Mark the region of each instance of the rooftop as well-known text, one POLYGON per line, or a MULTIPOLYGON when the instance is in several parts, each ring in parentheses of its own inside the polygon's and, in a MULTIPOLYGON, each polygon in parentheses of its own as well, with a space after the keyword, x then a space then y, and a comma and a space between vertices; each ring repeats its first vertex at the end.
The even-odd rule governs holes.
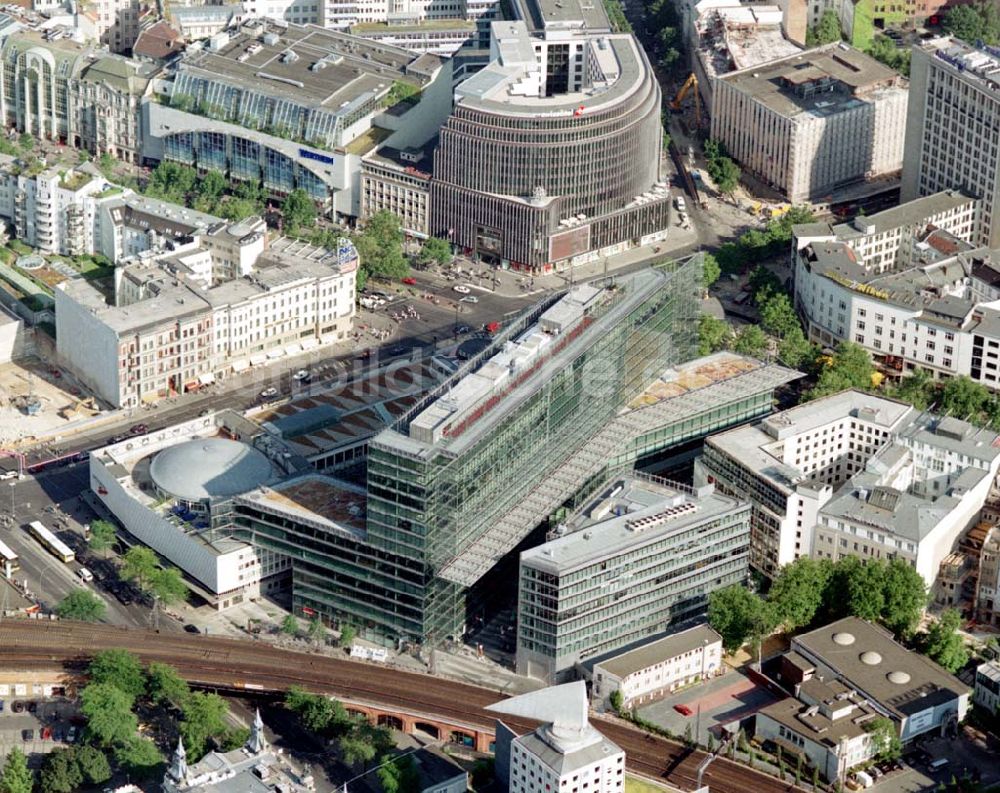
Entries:
POLYGON ((613 493, 590 504, 568 524, 568 533, 522 552, 520 558, 521 564, 560 575, 591 566, 624 553, 641 553, 642 548, 674 534, 725 515, 748 510, 748 506, 730 498, 715 493, 711 485, 697 491, 683 492, 679 485, 652 478, 633 476, 621 480, 605 489, 605 493, 613 493))
POLYGON ((363 535, 365 529, 366 511, 366 491, 362 488, 322 474, 310 473, 242 494, 235 502, 259 507, 269 512, 284 514, 311 524, 357 536, 363 535))
POLYGON ((976 46, 956 38, 945 36, 926 41, 919 45, 921 49, 947 64, 970 80, 976 82, 996 95, 1000 95, 1000 48, 986 45, 976 46))
POLYGON ((700 35, 698 45, 699 55, 710 76, 719 76, 734 71, 762 65, 776 59, 792 56, 800 52, 802 48, 785 38, 782 28, 782 13, 780 7, 773 5, 748 6, 733 1, 733 5, 715 5, 699 14, 697 25, 700 35))
MULTIPOLYGON (((931 195, 919 198, 868 216, 858 216, 852 222, 838 224, 831 227, 831 231, 839 240, 847 241, 868 235, 884 233, 891 230, 910 227, 925 222, 931 217, 942 214, 973 202, 975 199, 956 190, 947 190, 931 195)), ((796 234, 799 227, 795 226, 796 234)))
POLYGON ((894 640, 888 631, 855 617, 848 617, 792 639, 792 649, 834 672, 842 682, 901 718, 914 715, 937 705, 941 705, 969 692, 968 687, 924 656, 906 649, 894 640))
MULTIPOLYGON (((814 679, 802 684, 802 690, 810 689, 810 704, 791 697, 785 698, 762 709, 759 713, 818 744, 832 749, 842 741, 855 738, 865 733, 865 725, 879 716, 878 712, 864 699, 836 680, 824 684, 814 679)), ((784 748, 799 752, 802 748, 784 743, 784 748)))
POLYGON ((707 387, 747 373, 765 369, 766 365, 759 360, 727 352, 722 352, 670 368, 654 381, 640 394, 627 404, 627 408, 631 410, 639 409, 707 387))
POLYGON ((781 115, 791 117, 807 113, 818 116, 826 116, 848 110, 870 100, 877 89, 906 91, 898 73, 867 55, 842 43, 835 43, 812 49, 762 65, 724 75, 720 79, 781 115))
POLYGON ((702 648, 721 641, 721 636, 705 623, 671 634, 660 639, 649 642, 640 647, 596 663, 600 668, 621 679, 692 650, 702 648))
POLYGON ((163 449, 152 459, 149 474, 157 488, 177 498, 192 502, 233 496, 256 488, 271 478, 273 474, 271 463, 263 453, 244 443, 223 438, 203 438, 183 442, 163 449))

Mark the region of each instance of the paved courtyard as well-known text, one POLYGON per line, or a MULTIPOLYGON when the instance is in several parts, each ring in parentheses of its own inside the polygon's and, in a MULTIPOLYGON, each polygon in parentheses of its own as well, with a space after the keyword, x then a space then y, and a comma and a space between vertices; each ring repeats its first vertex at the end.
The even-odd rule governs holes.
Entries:
POLYGON ((718 738, 723 725, 742 720, 777 700, 776 696, 755 683, 739 670, 731 670, 722 676, 684 690, 666 698, 638 708, 639 715, 679 735, 683 734, 688 724, 692 724, 692 730, 699 729, 698 740, 703 744, 707 743, 709 732, 718 738), (685 716, 674 709, 674 705, 684 705, 691 709, 693 715, 685 716))

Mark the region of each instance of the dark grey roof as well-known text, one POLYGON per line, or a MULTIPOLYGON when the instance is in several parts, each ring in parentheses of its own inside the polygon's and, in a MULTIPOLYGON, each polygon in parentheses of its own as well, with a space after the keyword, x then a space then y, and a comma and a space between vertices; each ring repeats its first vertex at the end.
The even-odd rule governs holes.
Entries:
POLYGON ((706 622, 686 630, 671 634, 632 650, 607 659, 596 664, 604 670, 620 679, 653 665, 695 649, 707 646, 716 642, 721 642, 721 637, 706 622))

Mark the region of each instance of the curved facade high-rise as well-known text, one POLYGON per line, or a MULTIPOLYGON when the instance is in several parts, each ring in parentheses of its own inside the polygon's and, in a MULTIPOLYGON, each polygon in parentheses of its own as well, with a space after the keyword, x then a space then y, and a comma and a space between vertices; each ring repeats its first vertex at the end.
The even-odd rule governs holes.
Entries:
POLYGON ((663 233, 668 225, 669 196, 660 179, 662 140, 660 89, 645 54, 632 35, 608 33, 603 9, 585 8, 576 19, 561 19, 555 27, 549 15, 573 11, 572 4, 533 0, 531 8, 521 8, 525 19, 492 23, 491 63, 457 87, 455 110, 442 128, 434 162, 430 230, 486 260, 531 270, 543 270, 555 263, 611 253, 663 233))

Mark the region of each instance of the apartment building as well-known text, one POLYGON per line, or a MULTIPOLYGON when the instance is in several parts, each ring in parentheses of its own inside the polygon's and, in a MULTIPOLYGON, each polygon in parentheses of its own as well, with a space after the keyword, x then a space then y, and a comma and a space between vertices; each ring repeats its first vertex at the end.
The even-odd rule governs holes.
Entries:
POLYGON ((835 189, 876 177, 893 175, 902 167, 908 93, 905 81, 898 73, 846 44, 830 44, 719 77, 714 83, 711 133, 748 172, 780 192, 792 203, 826 200, 835 189))
POLYGON ((904 163, 900 199, 907 201, 948 189, 958 190, 982 200, 978 231, 973 242, 993 248, 1000 247, 1000 160, 998 153, 1000 135, 1000 49, 989 47, 978 48, 954 38, 938 38, 913 48, 911 64, 911 108, 907 119, 904 163))
MULTIPOLYGON (((711 485, 688 492, 664 482, 635 477, 613 480, 573 519, 558 530, 563 535, 521 553, 518 592, 517 645, 517 672, 553 683, 567 679, 579 664, 635 645, 704 614, 709 594, 716 589, 745 582, 749 576, 750 505, 715 493, 711 485)), ((617 678, 624 695, 638 697, 641 686, 623 683, 624 673, 617 678)))
POLYGON ((238 27, 247 15, 243 3, 233 3, 217 5, 200 5, 180 6, 170 3, 169 19, 186 41, 195 41, 209 38, 232 27, 238 27))
POLYGON ((610 699, 615 690, 621 693, 621 707, 626 710, 662 698, 678 688, 696 683, 724 673, 722 639, 711 627, 705 623, 671 634, 616 656, 594 663, 591 676, 593 704, 606 710, 610 708, 610 699))
POLYGON ((399 217, 405 233, 420 238, 428 237, 431 168, 433 156, 433 142, 421 149, 398 150, 392 147, 383 146, 363 158, 361 169, 361 218, 365 219, 380 211, 389 211, 399 217))
POLYGON ((976 670, 975 686, 973 697, 974 703, 985 710, 989 714, 1000 714, 1000 662, 993 660, 979 665, 976 670))
POLYGON ((908 266, 920 250, 915 248, 930 231, 940 230, 967 242, 972 242, 978 230, 981 201, 954 190, 946 190, 939 193, 919 198, 872 215, 859 215, 847 223, 833 224, 818 222, 796 225, 793 229, 793 247, 796 252, 814 242, 839 242, 849 246, 858 264, 868 274, 880 274, 908 266))
MULTIPOLYGON (((273 242, 255 259, 249 272, 219 280, 216 273, 234 273, 232 259, 216 263, 224 245, 202 248, 196 238, 117 269, 115 294, 111 304, 91 283, 78 279, 65 282, 56 292, 57 355, 93 391, 116 406, 135 407, 176 393, 192 390, 253 366, 265 366, 279 358, 346 338, 353 318, 357 253, 346 239, 336 252, 283 238, 273 242)), ((259 245, 258 232, 236 225, 233 247, 259 245)))
POLYGON ((103 55, 90 45, 79 43, 72 38, 26 29, 8 35, 0 48, 0 113, 8 127, 42 138, 61 141, 97 155, 105 153, 128 162, 138 162, 140 101, 146 94, 157 67, 116 56, 103 55))
POLYGON ((1000 628, 1000 526, 992 525, 986 529, 978 561, 978 584, 975 602, 975 617, 978 622, 1000 628))
POLYGON ((902 558, 912 564, 931 588, 943 561, 952 553, 965 531, 975 524, 1000 465, 996 434, 953 418, 920 413, 906 404, 849 390, 774 415, 755 426, 742 427, 710 438, 695 468, 695 483, 714 482, 722 493, 748 496, 753 505, 751 563, 761 573, 772 577, 780 567, 803 555, 836 560, 845 556, 880 559, 902 558))

